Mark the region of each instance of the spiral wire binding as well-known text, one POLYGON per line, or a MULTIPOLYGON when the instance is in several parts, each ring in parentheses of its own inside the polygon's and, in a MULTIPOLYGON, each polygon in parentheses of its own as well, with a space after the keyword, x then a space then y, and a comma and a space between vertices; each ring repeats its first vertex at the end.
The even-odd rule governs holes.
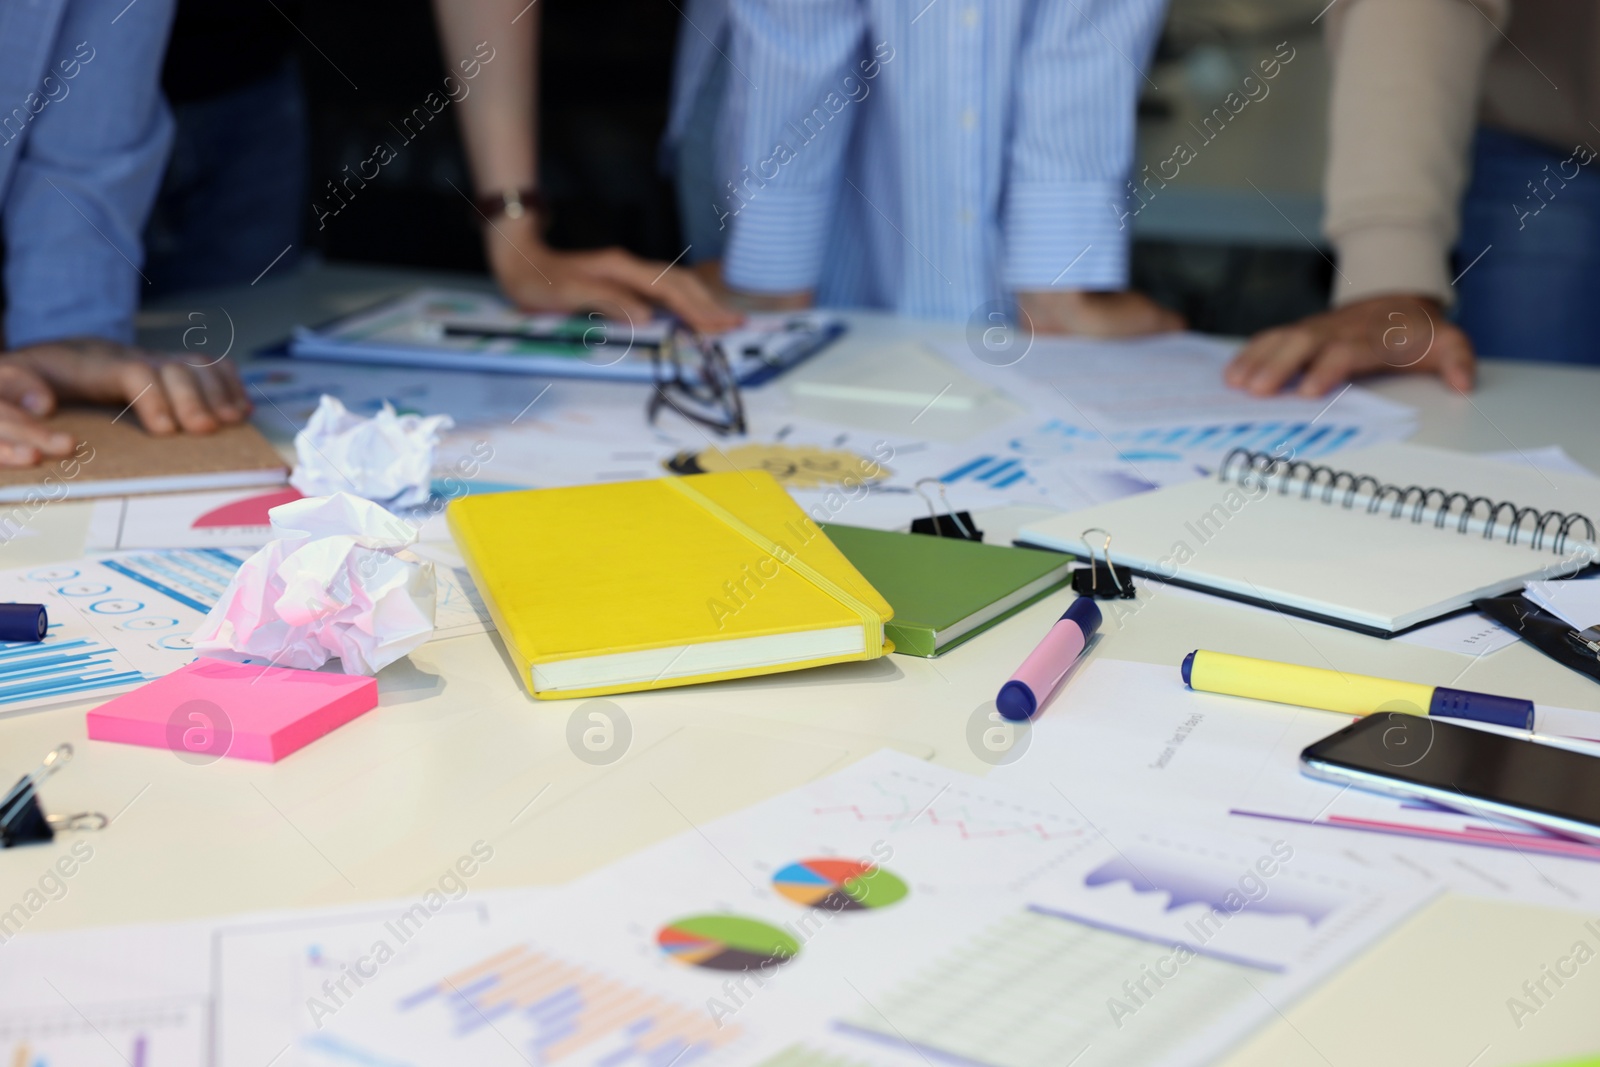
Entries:
POLYGON ((1310 499, 1313 492, 1320 489, 1323 503, 1333 503, 1335 495, 1342 492, 1341 506, 1349 510, 1366 487, 1370 494, 1367 503, 1368 514, 1376 514, 1391 497, 1390 518, 1399 519, 1410 506, 1412 523, 1419 523, 1430 508, 1435 509, 1434 526, 1441 529, 1454 517, 1459 533, 1466 534, 1481 505, 1485 510, 1483 536, 1486 540, 1496 537, 1502 514, 1509 515, 1504 530, 1506 544, 1517 545, 1526 526, 1530 531, 1530 547, 1538 551, 1547 536, 1553 537, 1551 552, 1561 554, 1575 526, 1581 523, 1587 543, 1596 541, 1596 525, 1584 514, 1519 507, 1512 502, 1412 485, 1403 488, 1374 478, 1304 461, 1290 461, 1270 453, 1236 447, 1226 454, 1218 473, 1219 481, 1245 485, 1252 477, 1268 487, 1274 478, 1278 479, 1278 494, 1288 496, 1291 484, 1300 483, 1302 499, 1310 499))

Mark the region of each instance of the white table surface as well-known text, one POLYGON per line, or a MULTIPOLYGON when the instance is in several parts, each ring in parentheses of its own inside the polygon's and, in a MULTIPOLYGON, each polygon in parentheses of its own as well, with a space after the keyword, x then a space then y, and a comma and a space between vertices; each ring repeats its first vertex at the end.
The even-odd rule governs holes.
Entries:
MULTIPOLYGON (((114 817, 64 895, 33 914, 27 932, 406 896, 422 887, 480 837, 496 848, 478 886, 558 883, 655 840, 809 780, 886 744, 974 774, 987 768, 968 751, 964 726, 1059 608, 1041 603, 936 661, 899 657, 755 679, 612 698, 629 715, 635 733, 628 754, 607 768, 584 764, 568 750, 564 730, 574 702, 535 703, 523 693, 493 636, 436 641, 380 674, 381 707, 274 766, 231 761, 193 767, 168 752, 85 741, 84 703, 0 720, 0 779, 10 782, 63 740, 75 744, 78 757, 46 789, 51 811, 101 810, 114 817)), ((1506 1001, 1584 935, 1579 914, 1445 896, 1226 1059, 1230 1065, 1490 1065, 1528 1063, 1600 1049, 1600 962, 1592 963, 1540 1012, 1514 1025, 1506 1001)), ((1580 462, 1600 471, 1600 372, 1491 362, 1470 399, 1423 378, 1383 381, 1376 388, 1419 409, 1421 442, 1482 451, 1561 444, 1580 462)), ((1308 637, 1324 655, 1358 671, 1424 680, 1457 676, 1466 660, 1454 655, 1189 598, 1165 596, 1099 641, 1094 655, 1175 665, 1204 632, 1212 645, 1294 660, 1308 637)), ((197 310, 219 333, 225 307, 238 354, 283 334, 296 321, 316 321, 417 283, 463 279, 368 269, 314 267, 302 273, 188 302, 145 317, 152 337, 174 344, 197 310)), ((1474 662, 1456 685, 1521 694, 1543 702, 1600 710, 1600 687, 1519 645, 1474 662)), ((66 501, 46 508, 35 521, 40 534, 0 546, 0 568, 80 556, 90 504, 66 501)), ((851 364, 908 337, 949 336, 960 331, 865 317, 842 344, 795 374, 848 381, 851 364)), ((67 844, 0 852, 0 911, 18 901, 67 844)), ((918 421, 918 430, 956 437, 969 427, 939 420, 1003 418, 981 403, 967 412, 918 421)), ((903 386, 934 396, 951 383, 936 364, 917 363, 903 386)), ((1012 510, 984 516, 995 542, 1022 516, 1012 510)), ((902 424, 912 413, 902 408, 849 414, 902 424)))

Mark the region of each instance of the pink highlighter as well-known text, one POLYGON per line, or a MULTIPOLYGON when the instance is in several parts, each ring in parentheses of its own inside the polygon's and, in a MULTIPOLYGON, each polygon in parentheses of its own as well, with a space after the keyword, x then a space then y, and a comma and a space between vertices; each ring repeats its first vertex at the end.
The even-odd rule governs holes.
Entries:
POLYGON ((1102 621, 1102 613, 1091 597, 1078 597, 1000 690, 995 702, 1000 714, 1010 721, 1025 721, 1032 718, 1060 683, 1082 652, 1102 621))

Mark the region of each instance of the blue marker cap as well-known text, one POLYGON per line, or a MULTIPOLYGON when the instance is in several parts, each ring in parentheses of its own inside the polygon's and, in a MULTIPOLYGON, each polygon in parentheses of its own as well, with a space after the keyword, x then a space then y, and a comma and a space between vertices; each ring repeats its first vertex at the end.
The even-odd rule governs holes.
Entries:
POLYGON ((1026 684, 1012 679, 1004 684, 996 699, 996 707, 1002 717, 1015 723, 1030 720, 1037 710, 1037 701, 1031 689, 1026 684))
POLYGON ((1073 621, 1082 632, 1086 640, 1096 633, 1102 622, 1103 616, 1096 601, 1091 597, 1079 597, 1073 601, 1062 615, 1060 619, 1073 621))
POLYGON ((24 603, 0 603, 0 642, 26 642, 31 643, 43 641, 48 629, 47 611, 43 605, 24 603))
POLYGON ((1430 715, 1470 720, 1525 730, 1533 730, 1535 723, 1535 706, 1531 701, 1444 687, 1435 687, 1429 709, 1430 715))
POLYGON ((1197 652, 1192 650, 1184 659, 1181 665, 1181 673, 1183 682, 1187 686, 1191 686, 1191 677, 1193 665, 1197 652))

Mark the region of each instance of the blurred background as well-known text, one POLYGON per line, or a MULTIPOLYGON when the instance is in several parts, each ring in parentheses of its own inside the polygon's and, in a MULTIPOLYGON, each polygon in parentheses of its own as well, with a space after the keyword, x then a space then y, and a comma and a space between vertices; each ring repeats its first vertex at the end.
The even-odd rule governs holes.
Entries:
MULTIPOLYGON (((1152 179, 1135 218, 1134 284, 1180 312, 1199 330, 1239 336, 1325 307, 1331 268, 1319 250, 1327 68, 1320 29, 1310 24, 1327 0, 1174 0, 1140 104, 1138 178, 1174 171, 1174 149, 1181 141, 1196 151, 1171 180, 1152 179), (1291 55, 1265 92, 1227 125, 1205 119, 1264 61, 1291 55)), ((304 169, 304 239, 285 263, 305 252, 335 261, 480 271, 485 269, 474 211, 461 193, 472 191, 451 107, 406 128, 403 140, 394 125, 441 88, 445 74, 428 0, 389 0, 375 17, 373 5, 257 0, 182 0, 166 78, 175 106, 196 109, 249 76, 301 87, 302 126, 307 130, 302 157, 290 152, 272 164, 304 169), (398 147, 395 158, 318 229, 310 202, 337 207, 333 186, 368 160, 380 141, 398 147), (207 57, 243 54, 247 59, 218 69, 207 57)), ((620 245, 646 256, 670 261, 682 250, 671 185, 658 162, 680 16, 674 0, 539 0, 543 15, 541 177, 556 223, 548 238, 557 248, 620 245)))

